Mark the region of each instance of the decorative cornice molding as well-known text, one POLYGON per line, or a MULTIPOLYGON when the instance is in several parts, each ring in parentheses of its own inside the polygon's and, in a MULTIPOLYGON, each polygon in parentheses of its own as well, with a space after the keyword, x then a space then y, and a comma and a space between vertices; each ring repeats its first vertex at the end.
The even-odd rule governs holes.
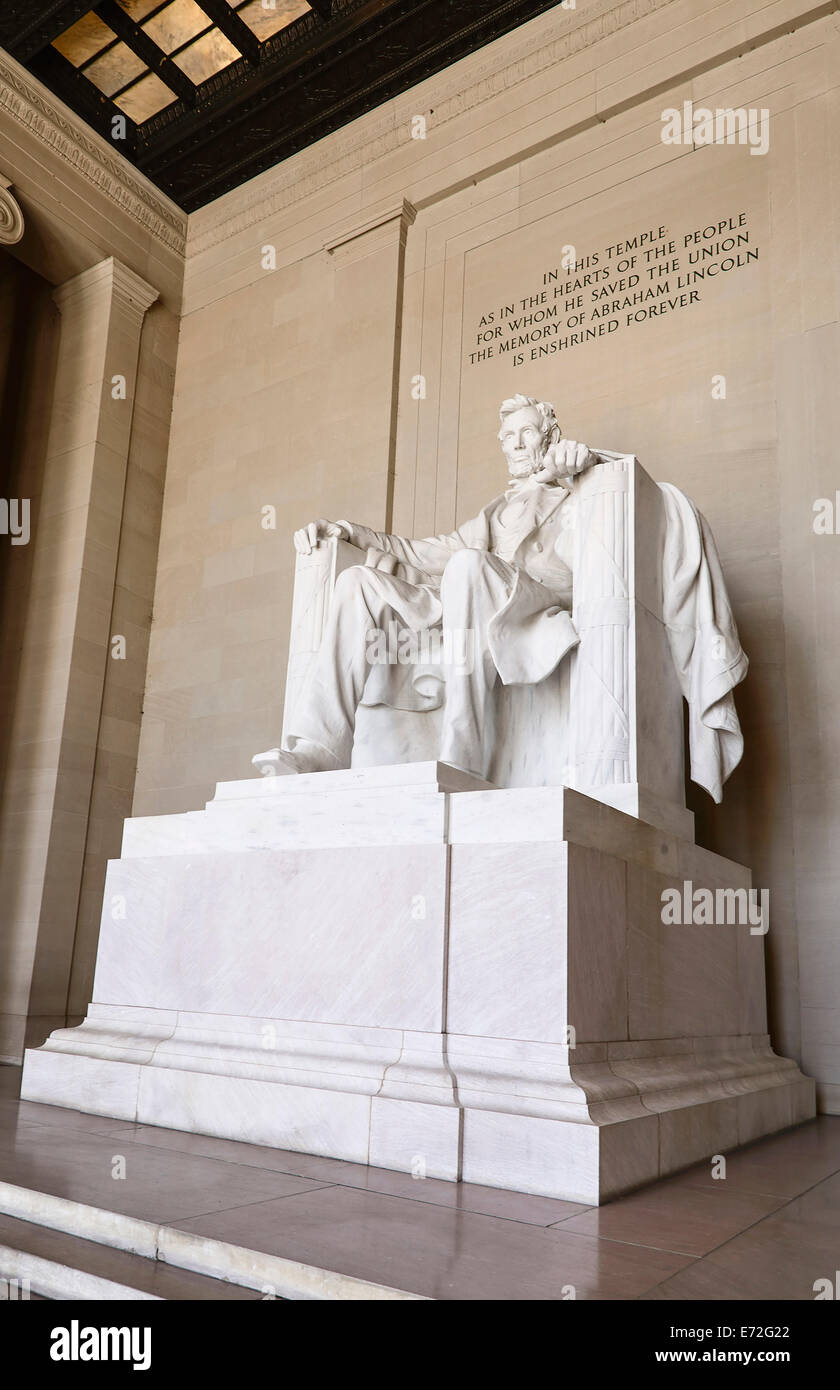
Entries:
POLYGON ((173 251, 183 255, 186 241, 187 216, 132 168, 133 167, 42 87, 8 54, 0 50, 0 107, 52 149, 89 183, 101 190, 120 208, 173 251))
MULTIPOLYGON (((434 90, 434 122, 436 129, 635 22, 680 0, 592 0, 583 9, 565 9, 560 5, 420 84, 434 90), (498 44, 506 44, 509 59, 499 68, 498 44), (533 25, 545 26, 541 43, 534 45, 533 25)), ((403 104, 408 110, 413 88, 406 93, 254 178, 255 189, 242 204, 243 187, 221 196, 238 209, 227 218, 214 223, 215 202, 190 215, 189 256, 195 256, 280 212, 334 182, 395 151, 405 140, 405 133, 393 118, 394 105, 403 104)))
POLYGON ((16 200, 9 191, 12 181, 0 173, 0 244, 7 245, 12 245, 21 240, 24 230, 24 221, 22 212, 16 200))

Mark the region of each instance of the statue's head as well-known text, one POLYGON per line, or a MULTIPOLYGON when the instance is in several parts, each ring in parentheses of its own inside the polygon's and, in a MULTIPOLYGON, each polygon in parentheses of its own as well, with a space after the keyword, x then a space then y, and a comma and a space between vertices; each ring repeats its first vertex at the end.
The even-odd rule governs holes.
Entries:
POLYGON ((502 402, 500 409, 501 426, 498 437, 507 461, 510 474, 513 478, 525 478, 540 470, 547 451, 560 438, 561 432, 552 404, 520 394, 502 402))

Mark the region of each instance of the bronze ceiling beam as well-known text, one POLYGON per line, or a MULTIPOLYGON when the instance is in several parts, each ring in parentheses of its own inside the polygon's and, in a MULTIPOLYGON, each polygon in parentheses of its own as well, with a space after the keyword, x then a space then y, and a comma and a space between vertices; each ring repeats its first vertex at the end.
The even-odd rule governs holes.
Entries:
POLYGON ((24 64, 48 47, 54 39, 64 32, 92 8, 91 0, 55 0, 45 5, 33 5, 30 0, 7 0, 0 8, 0 43, 20 62, 24 64))
POLYGON ((226 0, 197 0, 199 6, 216 26, 240 52, 253 67, 260 62, 260 41, 237 12, 230 7, 226 0))

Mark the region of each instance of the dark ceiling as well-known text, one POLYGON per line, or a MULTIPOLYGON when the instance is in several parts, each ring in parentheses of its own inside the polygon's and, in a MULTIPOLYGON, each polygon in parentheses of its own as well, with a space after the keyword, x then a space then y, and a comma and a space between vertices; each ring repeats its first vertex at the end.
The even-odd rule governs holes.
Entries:
POLYGON ((554 5, 559 0, 100 0, 0 0, 0 44, 188 213, 554 5))

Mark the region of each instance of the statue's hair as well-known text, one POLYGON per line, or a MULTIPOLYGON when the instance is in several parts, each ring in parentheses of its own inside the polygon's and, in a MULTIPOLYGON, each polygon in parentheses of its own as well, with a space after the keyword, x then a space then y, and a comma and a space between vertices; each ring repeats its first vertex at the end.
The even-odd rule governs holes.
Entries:
POLYGON ((514 397, 504 400, 499 411, 501 426, 498 438, 501 438, 505 419, 510 415, 522 409, 530 407, 536 409, 540 415, 541 425, 541 431, 546 447, 560 437, 561 431, 552 403, 543 401, 518 393, 514 397))

